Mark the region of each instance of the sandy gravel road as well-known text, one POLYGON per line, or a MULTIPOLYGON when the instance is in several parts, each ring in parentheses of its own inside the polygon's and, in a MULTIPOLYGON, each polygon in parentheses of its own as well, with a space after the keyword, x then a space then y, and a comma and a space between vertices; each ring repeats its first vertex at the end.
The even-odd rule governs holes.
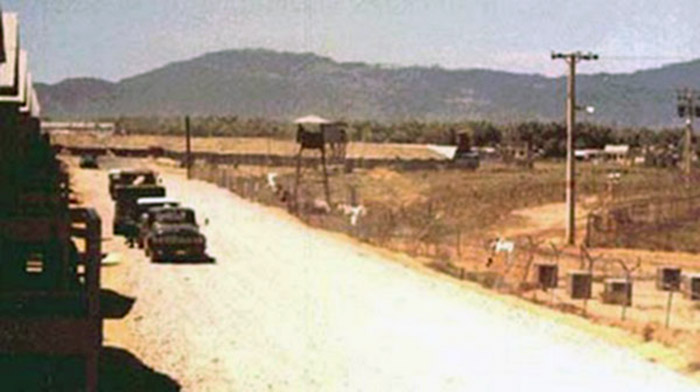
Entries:
MULTIPOLYGON (((250 203, 212 185, 197 181, 188 182, 178 175, 164 175, 169 195, 196 209, 201 220, 208 217, 210 224, 204 228, 215 264, 150 264, 137 250, 126 249, 119 239, 104 242, 107 250, 120 254, 120 264, 104 268, 104 284, 137 299, 131 312, 124 320, 107 322, 107 344, 124 346, 147 364, 177 380, 186 391, 598 391, 691 391, 699 386, 673 372, 639 358, 627 350, 609 345, 583 332, 564 326, 480 293, 386 259, 375 252, 305 226, 268 209, 250 203)), ((78 171, 74 177, 86 200, 100 208, 108 232, 111 210, 104 171, 78 171)))

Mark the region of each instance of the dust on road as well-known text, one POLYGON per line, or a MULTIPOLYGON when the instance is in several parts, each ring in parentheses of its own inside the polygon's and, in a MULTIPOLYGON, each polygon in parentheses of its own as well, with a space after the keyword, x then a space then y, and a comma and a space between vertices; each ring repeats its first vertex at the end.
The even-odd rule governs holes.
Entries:
MULTIPOLYGON (((105 249, 119 254, 120 264, 103 268, 104 285, 137 300, 126 319, 106 322, 106 344, 126 347, 148 365, 176 379, 185 390, 198 391, 507 391, 528 390, 586 391, 597 390, 672 391, 696 390, 698 385, 667 369, 645 361, 625 349, 613 346, 585 333, 435 277, 394 262, 374 252, 308 227, 204 182, 188 181, 176 173, 163 176, 169 195, 196 209, 201 223, 208 217, 209 225, 202 228, 208 239, 210 253, 218 260, 215 264, 150 264, 138 250, 126 248, 120 239, 105 241, 105 249)), ((111 209, 105 171, 74 171, 75 184, 87 203, 96 205, 102 215, 106 233, 110 233, 111 209)))

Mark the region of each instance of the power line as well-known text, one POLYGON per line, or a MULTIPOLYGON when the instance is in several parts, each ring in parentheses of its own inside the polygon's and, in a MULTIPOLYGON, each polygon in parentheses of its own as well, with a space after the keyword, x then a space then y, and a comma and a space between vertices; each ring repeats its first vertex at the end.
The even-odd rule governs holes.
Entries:
POLYGON ((604 55, 599 58, 604 61, 611 60, 625 61, 632 60, 670 60, 679 60, 683 61, 690 60, 692 59, 686 56, 682 56, 648 55, 616 55, 608 56, 604 55))

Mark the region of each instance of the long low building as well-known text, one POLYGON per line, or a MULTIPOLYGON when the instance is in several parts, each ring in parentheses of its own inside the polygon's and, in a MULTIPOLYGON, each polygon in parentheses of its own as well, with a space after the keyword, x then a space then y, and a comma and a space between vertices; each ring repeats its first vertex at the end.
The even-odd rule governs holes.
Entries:
POLYGON ((90 131, 113 132, 116 130, 116 124, 112 122, 56 122, 44 121, 41 126, 43 131, 51 132, 62 131, 90 131))
POLYGON ((574 155, 577 160, 585 161, 596 160, 614 161, 620 163, 625 163, 632 162, 634 156, 634 152, 629 145, 607 145, 602 149, 577 149, 574 151, 574 155))

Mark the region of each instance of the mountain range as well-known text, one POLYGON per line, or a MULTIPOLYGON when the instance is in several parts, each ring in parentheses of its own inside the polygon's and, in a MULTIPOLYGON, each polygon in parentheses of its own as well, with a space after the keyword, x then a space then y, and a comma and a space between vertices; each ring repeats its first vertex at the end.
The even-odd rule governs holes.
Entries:
MULTIPOLYGON (((390 121, 418 120, 423 121, 489 120, 496 122, 531 120, 563 121, 567 79, 483 69, 454 70, 437 67, 393 67, 355 62, 340 62, 310 53, 277 52, 263 49, 243 49, 210 53, 185 61, 171 63, 157 69, 115 82, 92 78, 72 78, 53 84, 36 84, 45 118, 64 119, 152 115, 233 115, 245 117, 265 117, 286 120, 311 113, 333 118, 390 121)), ((676 88, 700 86, 700 59, 631 73, 580 74, 577 78, 577 97, 579 105, 596 107, 593 115, 579 114, 579 120, 621 126, 642 126, 659 127, 680 125, 676 110, 676 88)))

